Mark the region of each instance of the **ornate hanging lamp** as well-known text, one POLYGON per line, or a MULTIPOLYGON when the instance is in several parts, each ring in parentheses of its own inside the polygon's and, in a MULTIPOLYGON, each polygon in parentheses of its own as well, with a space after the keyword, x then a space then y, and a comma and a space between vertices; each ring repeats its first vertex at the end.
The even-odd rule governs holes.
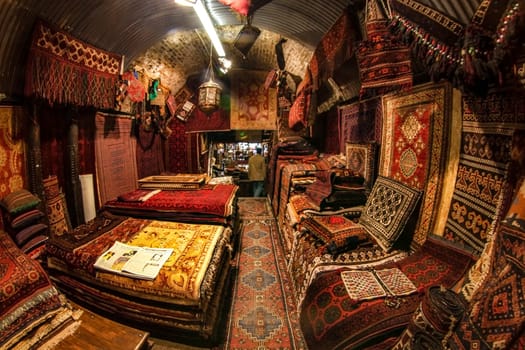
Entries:
POLYGON ((199 87, 198 102, 198 106, 200 110, 207 114, 210 114, 219 109, 221 97, 222 88, 218 83, 214 81, 214 73, 212 63, 212 49, 210 46, 210 59, 209 66, 207 72, 208 81, 202 83, 199 87))

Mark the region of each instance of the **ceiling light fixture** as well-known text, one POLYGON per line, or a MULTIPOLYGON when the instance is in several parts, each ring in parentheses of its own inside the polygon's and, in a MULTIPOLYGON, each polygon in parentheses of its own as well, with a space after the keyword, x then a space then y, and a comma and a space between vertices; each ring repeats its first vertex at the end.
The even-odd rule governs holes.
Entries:
POLYGON ((213 45, 218 56, 221 57, 225 57, 225 51, 220 40, 216 31, 214 25, 208 12, 202 1, 203 0, 175 0, 175 3, 180 4, 186 6, 192 6, 205 30, 213 45))

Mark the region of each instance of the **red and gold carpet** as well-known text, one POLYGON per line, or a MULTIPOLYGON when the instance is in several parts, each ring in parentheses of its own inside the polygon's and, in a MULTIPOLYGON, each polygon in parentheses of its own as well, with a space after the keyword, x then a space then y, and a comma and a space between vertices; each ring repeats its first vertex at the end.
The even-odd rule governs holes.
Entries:
POLYGON ((227 326, 227 334, 223 349, 306 349, 298 321, 297 308, 293 298, 290 279, 286 267, 282 247, 278 237, 279 232, 269 204, 266 198, 239 198, 239 211, 243 223, 240 242, 240 254, 237 254, 234 269, 236 273, 231 312, 227 326))

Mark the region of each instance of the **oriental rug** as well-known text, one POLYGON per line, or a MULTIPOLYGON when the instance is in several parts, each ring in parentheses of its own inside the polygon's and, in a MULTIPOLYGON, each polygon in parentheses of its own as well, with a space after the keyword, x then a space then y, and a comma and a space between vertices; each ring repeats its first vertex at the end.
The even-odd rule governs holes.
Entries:
POLYGON ((302 335, 299 328, 297 310, 293 298, 290 281, 286 268, 282 247, 278 237, 278 230, 267 199, 239 198, 239 212, 243 221, 243 227, 240 240, 240 252, 237 256, 234 267, 237 271, 230 316, 227 326, 227 335, 223 349, 306 349, 302 335))
POLYGON ((276 89, 272 88, 265 90, 264 84, 267 74, 265 71, 232 71, 232 87, 231 102, 230 125, 231 129, 236 130, 276 130, 277 108, 277 94, 276 89))
POLYGON ((416 189, 424 191, 419 218, 414 234, 414 240, 418 243, 423 243, 428 232, 432 232, 435 223, 438 218, 435 214, 441 204, 440 196, 448 157, 446 150, 450 148, 451 136, 452 109, 454 95, 450 84, 431 84, 414 88, 410 93, 388 95, 383 98, 383 113, 384 111, 379 175, 395 179, 416 189))

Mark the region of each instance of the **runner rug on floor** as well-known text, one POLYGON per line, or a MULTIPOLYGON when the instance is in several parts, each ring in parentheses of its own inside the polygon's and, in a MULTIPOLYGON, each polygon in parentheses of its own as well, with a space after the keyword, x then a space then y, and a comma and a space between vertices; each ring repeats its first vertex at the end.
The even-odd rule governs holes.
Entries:
POLYGON ((297 314, 291 288, 292 284, 287 272, 282 249, 278 237, 279 232, 268 202, 266 198, 239 198, 239 213, 243 222, 240 243, 240 254, 237 254, 235 265, 237 272, 233 294, 231 313, 229 317, 225 349, 302 349, 306 348, 299 326, 297 314))

